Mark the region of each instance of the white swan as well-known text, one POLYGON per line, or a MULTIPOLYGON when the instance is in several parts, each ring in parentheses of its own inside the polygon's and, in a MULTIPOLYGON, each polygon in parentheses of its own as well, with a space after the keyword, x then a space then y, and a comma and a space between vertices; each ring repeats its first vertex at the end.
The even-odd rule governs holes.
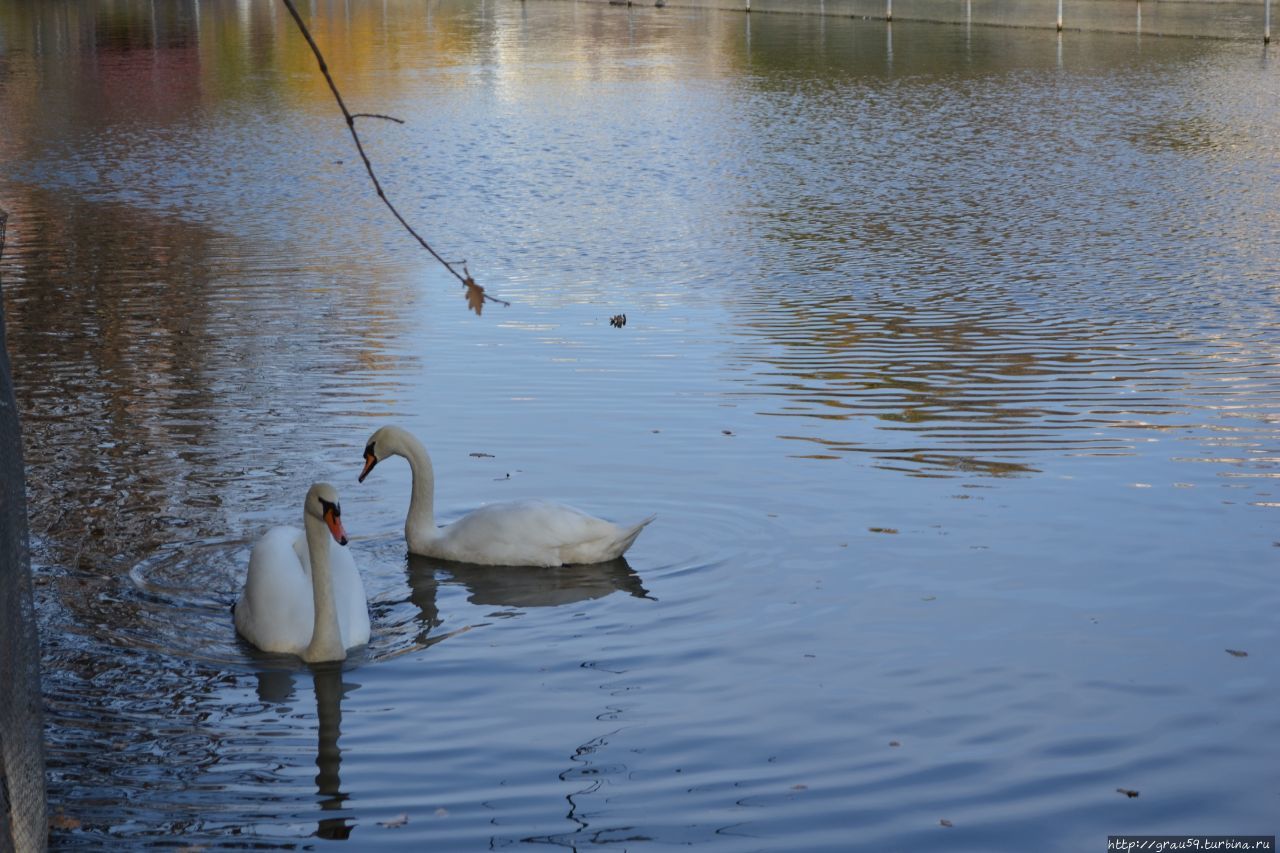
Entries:
POLYGON ((485 505, 441 529, 436 526, 433 513, 434 471, 426 448, 410 433, 396 426, 384 426, 371 435, 364 452, 365 465, 358 479, 361 483, 379 461, 398 454, 408 460, 412 473, 412 492, 405 528, 409 552, 423 556, 472 564, 546 567, 604 562, 621 556, 655 515, 625 529, 565 505, 537 499, 485 505))
POLYGON ((316 483, 308 491, 304 507, 304 532, 288 525, 271 528, 253 545, 244 590, 234 609, 235 628, 243 637, 264 651, 292 653, 309 662, 343 660, 347 649, 367 643, 371 634, 365 591, 349 549, 330 546, 330 535, 340 547, 347 545, 336 489, 327 483, 316 483))

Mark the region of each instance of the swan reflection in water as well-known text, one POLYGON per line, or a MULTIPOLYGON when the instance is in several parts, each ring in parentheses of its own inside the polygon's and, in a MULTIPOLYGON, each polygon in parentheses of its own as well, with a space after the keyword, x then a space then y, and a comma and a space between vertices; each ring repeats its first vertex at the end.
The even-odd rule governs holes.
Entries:
MULTIPOLYGON (((623 557, 604 563, 549 568, 476 566, 409 555, 407 569, 410 602, 418 609, 419 632, 412 648, 425 648, 458 632, 428 636, 442 622, 436 596, 441 585, 462 585, 468 592, 467 600, 474 605, 516 608, 552 607, 599 599, 620 591, 638 598, 650 598, 639 577, 623 557)), ((342 790, 340 777, 342 700, 360 685, 344 680, 343 662, 314 663, 307 668, 313 682, 317 720, 316 783, 319 805, 323 813, 338 813, 318 821, 315 837, 338 840, 349 838, 354 826, 352 814, 342 814, 350 795, 342 790)), ((273 706, 294 702, 297 683, 308 671, 295 666, 291 669, 264 669, 256 672, 258 699, 273 706)), ((268 664, 272 657, 247 648, 247 652, 268 664)), ((365 657, 363 666, 377 666, 376 661, 365 657)), ((375 618, 375 643, 380 629, 375 618)))
POLYGON ((424 628, 418 637, 419 644, 428 644, 427 634, 441 623, 437 599, 440 585, 460 585, 468 591, 467 600, 474 605, 516 608, 554 607, 603 598, 620 590, 638 598, 651 598, 640 578, 623 557, 601 563, 552 567, 523 567, 489 566, 458 563, 409 554, 407 571, 411 602, 420 610, 419 620, 424 628))
MULTIPOLYGON (((341 752, 338 743, 341 732, 343 698, 361 685, 343 681, 343 670, 340 662, 317 663, 310 667, 316 701, 318 741, 316 755, 317 774, 315 778, 321 812, 341 812, 350 794, 342 793, 340 776, 341 752)), ((276 671, 257 672, 257 693, 260 700, 273 705, 288 703, 294 696, 295 676, 302 677, 302 671, 276 671)), ((320 819, 314 836, 327 839, 343 840, 349 837, 354 827, 350 817, 334 816, 320 819)))

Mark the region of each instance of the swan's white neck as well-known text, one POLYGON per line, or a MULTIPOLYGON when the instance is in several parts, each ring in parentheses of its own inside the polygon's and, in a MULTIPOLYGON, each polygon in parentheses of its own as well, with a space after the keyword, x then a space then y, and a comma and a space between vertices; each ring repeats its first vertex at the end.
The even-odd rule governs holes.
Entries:
POLYGON ((323 520, 316 518, 309 513, 304 513, 304 521, 311 571, 314 611, 314 626, 310 643, 302 656, 307 662, 340 660, 345 659, 346 653, 341 634, 333 588, 329 555, 331 534, 323 520))
POLYGON ((402 432, 393 451, 404 457, 410 464, 412 475, 412 492, 405 527, 405 535, 411 551, 422 552, 421 544, 434 539, 439 535, 434 519, 434 473, 431 459, 425 447, 410 434, 402 432))

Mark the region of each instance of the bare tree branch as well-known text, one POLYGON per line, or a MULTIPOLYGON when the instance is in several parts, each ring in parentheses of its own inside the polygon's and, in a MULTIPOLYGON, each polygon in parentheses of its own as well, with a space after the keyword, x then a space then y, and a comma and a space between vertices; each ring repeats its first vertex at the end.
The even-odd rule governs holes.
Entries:
POLYGON ((404 120, 396 117, 381 114, 365 113, 356 113, 351 116, 353 118, 374 118, 386 120, 401 124, 405 124, 404 120))
POLYGON ((414 230, 387 197, 376 175, 355 127, 355 117, 379 118, 404 123, 400 120, 389 116, 363 113, 352 114, 348 109, 328 69, 327 63, 292 0, 282 0, 317 59, 318 65, 345 119, 355 145, 378 196, 400 223, 432 257, 447 269, 465 287, 468 306, 479 315, 485 302, 494 302, 509 307, 509 302, 487 294, 482 286, 477 284, 463 265, 463 272, 459 273, 455 266, 446 260, 414 230))

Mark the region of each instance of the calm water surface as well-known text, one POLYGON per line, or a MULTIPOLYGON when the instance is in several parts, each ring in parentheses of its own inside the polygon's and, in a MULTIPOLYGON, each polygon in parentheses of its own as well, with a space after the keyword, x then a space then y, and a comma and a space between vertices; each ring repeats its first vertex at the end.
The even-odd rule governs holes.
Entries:
POLYGON ((56 847, 324 847, 341 838, 360 849, 663 848, 746 850, 1103 850, 1107 833, 1277 833, 1280 805, 1277 629, 1280 489, 1280 70, 1255 43, 1110 36, 563 3, 319 4, 309 16, 352 109, 403 117, 360 124, 385 185, 412 222, 511 306, 468 315, 460 289, 396 227, 372 194, 327 90, 282 9, 264 3, 103 4, 8 4, 0 13, 0 204, 13 214, 1 272, 27 454, 56 847), (229 616, 253 538, 274 523, 296 523, 308 484, 334 481, 371 600, 374 639, 339 670, 258 654, 237 639, 229 616), (389 420, 414 429, 433 451, 444 520, 495 499, 548 495, 621 521, 659 513, 623 563, 545 571, 480 569, 406 557, 401 532, 409 469, 393 461, 356 485, 366 436, 389 420))

